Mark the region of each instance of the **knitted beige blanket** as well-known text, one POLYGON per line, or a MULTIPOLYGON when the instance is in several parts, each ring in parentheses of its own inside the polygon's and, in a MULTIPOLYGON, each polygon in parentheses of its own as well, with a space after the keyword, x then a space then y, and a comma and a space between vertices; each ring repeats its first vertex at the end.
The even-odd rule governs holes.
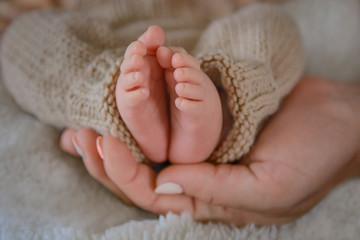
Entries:
POLYGON ((199 58, 202 68, 214 82, 216 86, 225 90, 227 97, 227 104, 234 121, 232 128, 223 141, 209 159, 218 162, 231 162, 239 159, 248 152, 264 120, 276 111, 281 100, 292 88, 301 76, 304 64, 303 50, 297 26, 279 7, 269 4, 255 4, 236 11, 231 1, 207 0, 135 0, 108 0, 104 1, 88 0, 88 5, 80 6, 74 10, 51 10, 37 11, 22 16, 15 20, 5 33, 2 42, 2 55, 3 81, 18 104, 25 110, 44 122, 60 128, 69 127, 90 127, 103 134, 110 133, 125 142, 138 161, 143 161, 145 158, 123 121, 116 107, 115 88, 121 59, 128 44, 136 39, 150 24, 157 24, 164 28, 167 38, 167 45, 183 47, 199 58))
MULTIPOLYGON (((39 121, 21 110, 7 92, 1 80, 0 85, 0 239, 209 239, 358 239, 360 235, 360 179, 355 179, 345 183, 336 189, 312 211, 297 221, 283 226, 256 227, 252 226, 238 227, 225 225, 218 223, 197 223, 187 215, 176 216, 170 213, 159 217, 135 208, 125 206, 114 196, 90 177, 79 160, 66 155, 59 150, 58 143, 59 131, 39 121)), ((360 4, 358 0, 291 0, 283 8, 298 21, 303 37, 307 56, 306 73, 318 74, 340 80, 360 80, 360 28, 360 4)))

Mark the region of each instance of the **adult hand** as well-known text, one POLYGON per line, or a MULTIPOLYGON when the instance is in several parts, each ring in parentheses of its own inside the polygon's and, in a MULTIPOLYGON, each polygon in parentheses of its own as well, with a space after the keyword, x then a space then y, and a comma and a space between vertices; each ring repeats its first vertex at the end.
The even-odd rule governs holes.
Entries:
POLYGON ((177 213, 185 211, 190 212, 197 220, 217 220, 242 225, 247 223, 270 224, 287 222, 300 216, 309 210, 329 192, 334 186, 348 178, 360 175, 360 111, 358 107, 360 102, 360 84, 337 83, 317 78, 304 78, 285 100, 280 109, 269 122, 261 134, 248 156, 239 163, 215 165, 208 163, 185 165, 172 165, 161 171, 157 177, 148 165, 136 163, 123 143, 110 136, 105 136, 101 144, 104 155, 104 162, 94 150, 96 135, 86 140, 81 136, 81 131, 68 130, 62 135, 61 144, 65 151, 76 154, 70 139, 75 136, 83 153, 85 164, 91 174, 110 189, 116 187, 117 191, 112 190, 121 197, 126 197, 138 206, 152 212, 163 213, 170 211, 177 213), (157 193, 183 193, 174 195, 155 194, 154 190, 157 185, 157 193), (165 188, 169 185, 175 189, 165 188))

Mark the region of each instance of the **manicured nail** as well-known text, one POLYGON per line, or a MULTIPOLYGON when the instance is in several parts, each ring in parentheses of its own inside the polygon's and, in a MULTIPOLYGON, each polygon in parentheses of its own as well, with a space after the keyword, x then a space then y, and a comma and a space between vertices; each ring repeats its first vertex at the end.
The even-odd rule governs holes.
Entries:
POLYGON ((96 144, 98 153, 102 160, 103 158, 104 160, 104 156, 102 148, 102 138, 101 136, 97 137, 96 142, 96 144))
POLYGON ((157 194, 168 194, 170 195, 181 194, 183 193, 183 189, 179 184, 171 182, 166 182, 168 183, 164 183, 156 187, 155 192, 157 194))
POLYGON ((84 155, 79 146, 75 137, 74 135, 72 138, 72 142, 74 146, 77 153, 78 153, 83 159, 84 155))

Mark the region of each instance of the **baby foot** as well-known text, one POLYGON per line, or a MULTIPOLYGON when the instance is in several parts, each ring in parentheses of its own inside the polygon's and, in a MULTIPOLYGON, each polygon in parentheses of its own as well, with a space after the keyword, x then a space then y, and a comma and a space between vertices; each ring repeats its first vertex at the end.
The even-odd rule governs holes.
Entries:
POLYGON ((122 118, 135 139, 146 156, 151 160, 155 162, 162 162, 166 160, 167 156, 169 128, 166 86, 164 79, 164 71, 157 62, 156 51, 159 46, 164 44, 165 38, 163 30, 157 26, 152 26, 136 41, 130 44, 126 50, 123 63, 121 65, 121 71, 116 88, 116 94, 117 106, 122 118))
POLYGON ((199 62, 195 58, 188 54, 182 49, 160 47, 157 52, 157 55, 160 66, 166 69, 165 76, 169 88, 170 102, 170 120, 171 132, 169 150, 169 160, 174 163, 192 163, 204 161, 208 158, 215 148, 219 140, 222 128, 222 111, 221 102, 218 91, 209 77, 201 70, 199 62))

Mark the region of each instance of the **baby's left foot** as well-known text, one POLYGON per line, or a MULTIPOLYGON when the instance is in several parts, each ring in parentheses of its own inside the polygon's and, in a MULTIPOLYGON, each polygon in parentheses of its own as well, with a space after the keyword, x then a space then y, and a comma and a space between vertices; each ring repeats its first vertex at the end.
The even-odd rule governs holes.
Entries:
POLYGON ((163 30, 157 26, 151 26, 138 40, 130 44, 127 48, 121 68, 121 72, 117 83, 116 92, 117 107, 122 118, 144 153, 149 159, 155 162, 162 162, 167 159, 168 137, 169 131, 166 84, 164 80, 164 71, 159 65, 156 58, 156 49, 165 42, 165 36, 163 30))
POLYGON ((160 47, 157 52, 157 56, 160 66, 166 69, 165 76, 169 88, 170 100, 170 122, 171 132, 169 150, 169 160, 173 163, 192 163, 205 161, 214 150, 219 140, 222 128, 222 111, 221 102, 218 91, 209 77, 201 70, 199 62, 193 57, 183 50, 180 52, 175 52, 169 48, 164 47, 160 47))

